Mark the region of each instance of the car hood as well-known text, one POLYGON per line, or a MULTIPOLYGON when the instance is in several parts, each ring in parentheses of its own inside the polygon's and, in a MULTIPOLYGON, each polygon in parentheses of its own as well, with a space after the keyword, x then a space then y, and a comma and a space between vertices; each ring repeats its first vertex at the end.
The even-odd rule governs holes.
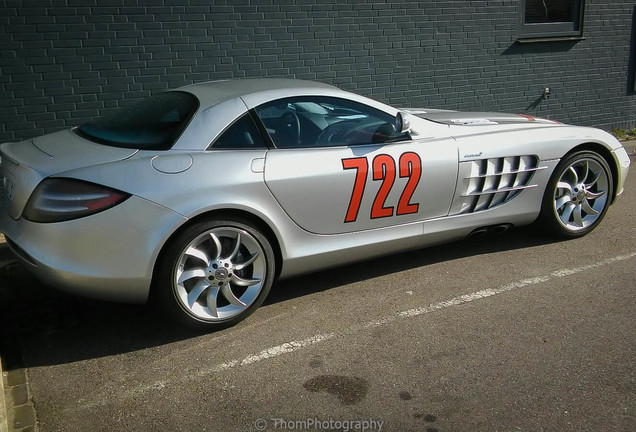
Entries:
POLYGON ((412 132, 419 136, 426 137, 432 136, 437 137, 451 137, 455 138, 488 134, 493 134, 542 128, 552 128, 565 126, 559 122, 527 115, 487 112, 464 112, 422 108, 424 109, 406 109, 400 110, 410 116, 412 132))
POLYGON ((427 109, 405 109, 404 112, 431 121, 452 126, 483 126, 506 125, 518 124, 521 125, 558 125, 560 122, 527 115, 502 113, 484 112, 467 112, 427 109))
POLYGON ((46 177, 58 175, 70 170, 122 160, 131 157, 139 150, 106 146, 89 141, 78 136, 70 130, 65 130, 22 142, 0 144, 0 177, 4 178, 4 189, 3 200, 8 209, 10 216, 15 219, 19 218, 29 197, 37 185, 46 177))

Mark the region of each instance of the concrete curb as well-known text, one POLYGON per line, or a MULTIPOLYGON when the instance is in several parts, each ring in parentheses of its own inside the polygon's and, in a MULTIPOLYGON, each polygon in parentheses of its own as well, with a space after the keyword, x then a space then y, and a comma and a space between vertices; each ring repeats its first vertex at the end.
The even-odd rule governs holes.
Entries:
POLYGON ((4 382, 5 376, 4 378, 4 373, 2 370, 2 366, 0 361, 0 432, 8 432, 8 422, 6 404, 5 397, 4 382))
MULTIPOLYGON (((2 368, 2 362, 0 358, 0 432, 8 432, 8 419, 6 406, 5 393, 4 386, 5 374, 2 368)), ((5 242, 4 234, 0 233, 0 244, 5 242)))

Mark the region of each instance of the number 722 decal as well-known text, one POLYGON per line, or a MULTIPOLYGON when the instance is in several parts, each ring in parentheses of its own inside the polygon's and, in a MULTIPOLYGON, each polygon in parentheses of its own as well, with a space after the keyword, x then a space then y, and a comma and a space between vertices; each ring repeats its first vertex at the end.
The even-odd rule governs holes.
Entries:
MULTIPOLYGON (((386 199, 394 184, 396 177, 396 161, 392 156, 385 154, 379 154, 373 158, 371 165, 372 169, 372 180, 382 182, 373 202, 370 218, 374 219, 394 216, 394 206, 386 206, 386 199)), ((397 205, 396 215, 401 215, 417 213, 420 203, 411 203, 411 199, 421 177, 421 160, 418 154, 411 152, 405 152, 399 158, 399 177, 408 179, 397 205)), ((365 189, 368 174, 369 164, 367 156, 342 159, 343 170, 356 169, 356 176, 348 208, 344 222, 356 222, 365 189)))

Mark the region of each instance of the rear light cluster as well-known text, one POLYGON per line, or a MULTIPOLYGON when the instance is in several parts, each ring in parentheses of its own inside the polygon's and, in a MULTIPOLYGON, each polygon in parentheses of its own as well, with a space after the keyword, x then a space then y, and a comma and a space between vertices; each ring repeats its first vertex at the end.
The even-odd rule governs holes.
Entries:
POLYGON ((74 179, 58 178, 51 178, 43 181, 38 185, 29 199, 23 213, 23 217, 29 221, 43 223, 59 222, 83 217, 97 213, 113 207, 129 198, 129 194, 99 185, 74 179))

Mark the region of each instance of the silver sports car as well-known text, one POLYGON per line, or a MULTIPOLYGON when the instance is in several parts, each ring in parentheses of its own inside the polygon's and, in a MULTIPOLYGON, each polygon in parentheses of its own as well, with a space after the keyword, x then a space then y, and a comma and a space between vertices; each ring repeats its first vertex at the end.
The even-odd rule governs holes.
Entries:
POLYGON ((0 174, 3 184, 0 225, 12 250, 46 283, 96 298, 143 303, 152 293, 172 316, 191 325, 209 327, 227 326, 245 318, 262 303, 275 279, 374 257, 530 223, 541 217, 545 228, 566 239, 581 236, 596 228, 623 187, 630 160, 619 142, 605 131, 522 115, 396 108, 321 83, 279 79, 252 79, 208 82, 161 93, 74 128, 28 140, 0 145, 0 174))

